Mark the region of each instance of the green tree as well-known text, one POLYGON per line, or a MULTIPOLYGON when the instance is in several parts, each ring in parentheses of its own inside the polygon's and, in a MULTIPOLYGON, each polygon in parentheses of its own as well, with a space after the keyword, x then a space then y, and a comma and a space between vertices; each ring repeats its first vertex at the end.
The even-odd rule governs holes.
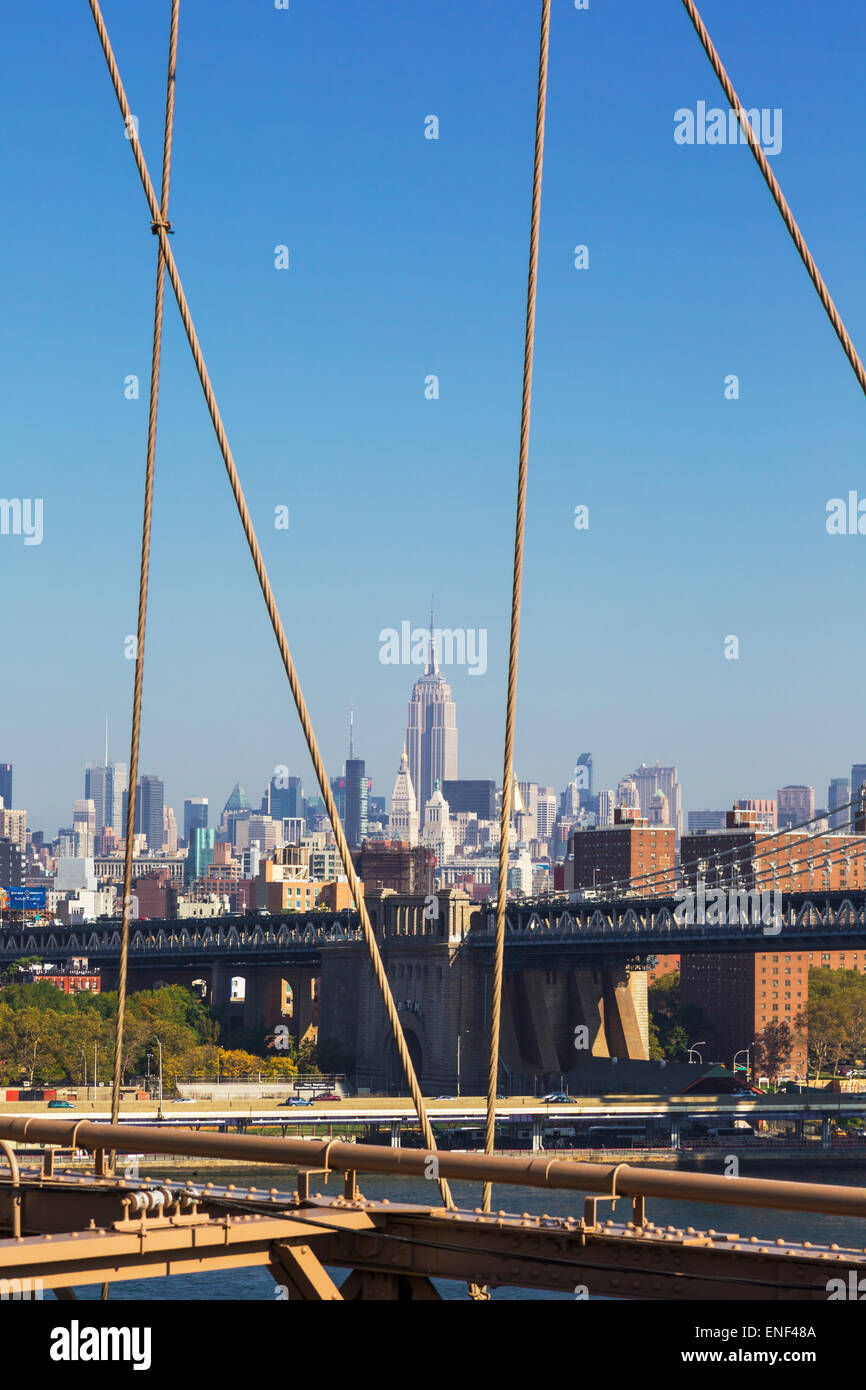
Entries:
POLYGON ((705 1021, 699 1008, 691 1004, 682 1005, 680 995, 680 973, 672 972, 660 977, 648 990, 648 1004, 650 1019, 650 1057, 654 1060, 685 1060, 688 1055, 689 1039, 699 1035, 705 1026, 705 1021))
POLYGON ((756 1071, 764 1071, 774 1082, 780 1072, 789 1062, 793 1048, 794 1038, 791 1027, 786 1020, 780 1022, 775 1020, 767 1025, 763 1031, 757 1034, 754 1039, 754 1066, 756 1071))

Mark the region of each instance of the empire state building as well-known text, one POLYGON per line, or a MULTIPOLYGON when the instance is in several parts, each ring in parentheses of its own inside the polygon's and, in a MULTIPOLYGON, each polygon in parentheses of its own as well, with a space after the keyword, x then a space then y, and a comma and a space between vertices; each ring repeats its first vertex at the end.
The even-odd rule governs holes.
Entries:
POLYGON ((439 670, 433 621, 431 614, 430 647, 424 675, 416 682, 409 702, 405 745, 412 784, 415 790, 419 809, 423 809, 432 796, 436 783, 458 779, 456 708, 449 685, 439 670))

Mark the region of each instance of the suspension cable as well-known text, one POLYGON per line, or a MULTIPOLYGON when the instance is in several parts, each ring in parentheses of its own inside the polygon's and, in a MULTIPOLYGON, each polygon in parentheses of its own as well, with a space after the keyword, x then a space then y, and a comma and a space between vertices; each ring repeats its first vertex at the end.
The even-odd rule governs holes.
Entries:
MULTIPOLYGON (((155 454, 163 315, 165 258, 161 240, 158 249, 153 330, 145 484, 140 569, 139 593, 125 839, 122 928, 118 983, 118 996, 111 1109, 111 1123, 116 1125, 119 1115, 127 984, 130 912, 140 740, 141 713, 155 454)), ((179 13, 179 0, 172 0, 165 116, 161 195, 158 220, 164 231, 169 230, 168 214, 179 13)), ((132 141, 133 133, 129 121, 126 128, 132 141)))
POLYGON ((864 393, 866 393, 866 370, 846 329, 828 289, 806 244, 803 236, 754 132, 716 49, 701 18, 694 0, 683 0, 683 4, 732 109, 736 112, 739 123, 779 211, 864 393))
MULTIPOLYGON (((508 854, 513 772, 513 751, 522 582, 528 459, 538 264, 538 254, 549 46, 550 0, 542 1, 529 261, 514 556, 500 836, 495 950, 493 969, 485 1154, 494 1152, 495 1130, 495 1105, 498 1080, 502 987, 504 960, 508 854)), ((492 1183, 483 1184, 482 1210, 491 1210, 492 1183)))
MULTIPOLYGON (((176 299, 247 542, 321 792, 334 833, 343 867, 360 919, 362 931, 427 1148, 436 1153, 436 1143, 378 946, 324 765, 261 552, 168 237, 160 216, 156 198, 139 140, 134 134, 131 113, 98 0, 88 0, 116 95, 130 138, 129 142, 165 260, 165 265, 176 299)), ((447 1181, 438 1176, 439 1189, 445 1206, 454 1206, 447 1181)))

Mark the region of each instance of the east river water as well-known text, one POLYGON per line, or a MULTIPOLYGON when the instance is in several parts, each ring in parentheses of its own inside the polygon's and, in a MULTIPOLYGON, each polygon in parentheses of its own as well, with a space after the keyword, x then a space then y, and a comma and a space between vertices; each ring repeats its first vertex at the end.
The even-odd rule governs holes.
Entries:
MULTIPOLYGON (((864 1249, 866 1245, 866 1223, 852 1218, 701 1203, 672 1202, 647 1199, 647 1218, 657 1224, 736 1233, 744 1238, 753 1235, 768 1241, 777 1237, 864 1249)), ((276 1285, 266 1269, 258 1268, 113 1283, 111 1300, 276 1300, 276 1285)), ((271 1186, 289 1194, 294 1189, 293 1174, 285 1169, 201 1169, 166 1170, 150 1170, 147 1176, 223 1186, 234 1183, 238 1189, 253 1186, 265 1194, 271 1186)), ((819 1159, 808 1164, 742 1162, 742 1176, 854 1186, 866 1185, 866 1167, 834 1166, 819 1159)), ((493 1209, 514 1213, 582 1217, 584 1194, 501 1186, 494 1188, 493 1209)), ((431 1182, 359 1174, 362 1195, 372 1200, 388 1197, 392 1202, 431 1205, 431 1182)), ((493 1300, 573 1300, 573 1294, 507 1288, 491 1291, 493 1300)), ((451 1182, 454 1203, 471 1210, 480 1205, 480 1185, 451 1182)), ((466 1284, 435 1281, 443 1299, 467 1300, 466 1284)), ((342 1176, 334 1173, 327 1188, 319 1177, 313 1180, 313 1189, 339 1196, 342 1191, 342 1176)), ((629 1202, 619 1201, 612 1218, 619 1222, 630 1219, 629 1202)), ((80 1298, 99 1298, 99 1288, 78 1289, 80 1298)), ((330 1270, 337 1285, 349 1271, 330 1270)), ((609 1205, 599 1207, 600 1220, 611 1215, 609 1205)), ((721 1171, 707 1166, 703 1172, 721 1171)))

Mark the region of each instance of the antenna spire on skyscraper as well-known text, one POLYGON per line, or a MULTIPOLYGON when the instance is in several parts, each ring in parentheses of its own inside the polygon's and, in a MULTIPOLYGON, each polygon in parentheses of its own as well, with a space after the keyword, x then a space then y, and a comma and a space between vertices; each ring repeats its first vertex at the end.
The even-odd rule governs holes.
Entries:
POLYGON ((439 673, 438 663, 434 633, 435 631, 435 621, 434 596, 431 595, 430 641, 430 650, 427 665, 425 671, 425 675, 435 675, 439 673))
POLYGON ((354 710, 350 709, 349 732, 349 759, 354 760, 353 737, 353 732, 354 710))

